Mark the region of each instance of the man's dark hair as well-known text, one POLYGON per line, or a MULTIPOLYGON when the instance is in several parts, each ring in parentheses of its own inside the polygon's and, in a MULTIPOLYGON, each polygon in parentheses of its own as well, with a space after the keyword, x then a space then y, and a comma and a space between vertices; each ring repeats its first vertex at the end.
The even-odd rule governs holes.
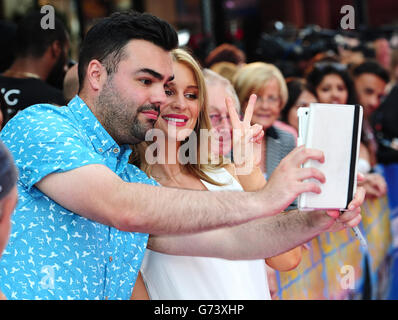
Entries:
MULTIPOLYGON (((148 41, 168 51, 172 50, 178 46, 178 37, 176 32, 170 24, 154 16, 147 13, 140 13, 132 11, 126 12, 117 12, 108 17, 102 19, 89 30, 82 44, 79 58, 78 73, 80 86, 79 91, 81 90, 88 64, 91 60, 96 59, 104 65, 108 74, 109 75, 115 72, 119 63, 123 57, 123 47, 131 40, 138 39, 148 41)), ((152 53, 148 52, 148 59, 152 53)))
POLYGON ((370 60, 368 60, 353 68, 352 70, 352 74, 354 78, 366 73, 372 74, 380 78, 385 82, 388 83, 390 79, 388 71, 381 66, 378 62, 370 60))
POLYGON ((45 15, 35 11, 28 14, 19 21, 16 34, 15 44, 16 56, 23 58, 28 56, 32 56, 38 58, 42 56, 50 45, 55 41, 59 41, 62 47, 68 40, 67 31, 63 22, 58 18, 54 16, 54 29, 42 29, 41 23, 43 16, 45 15))

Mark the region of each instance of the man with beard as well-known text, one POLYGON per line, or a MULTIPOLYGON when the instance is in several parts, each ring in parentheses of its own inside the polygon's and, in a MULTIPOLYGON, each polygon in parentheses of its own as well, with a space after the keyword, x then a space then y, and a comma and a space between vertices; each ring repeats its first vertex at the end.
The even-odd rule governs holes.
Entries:
MULTIPOLYGON (((206 237, 205 254, 234 258, 251 258, 272 256, 288 250, 327 230, 338 230, 347 226, 352 227, 360 222, 360 207, 364 197, 363 190, 359 188, 346 213, 317 211, 303 213, 296 211, 281 215, 275 215, 283 210, 303 191, 321 192, 318 184, 302 180, 313 178, 323 182, 325 176, 318 170, 300 169, 301 164, 309 159, 324 161, 323 153, 299 147, 281 162, 264 189, 257 192, 207 192, 160 187, 142 171, 128 163, 131 152, 130 146, 144 140, 148 130, 152 129, 161 109, 167 104, 165 87, 173 78, 173 65, 170 51, 178 45, 177 33, 169 24, 151 15, 128 12, 115 14, 101 20, 89 30, 82 44, 78 65, 79 93, 64 107, 40 104, 26 108, 9 121, 1 133, 4 142, 13 154, 20 173, 18 182, 19 202, 13 217, 13 232, 0 264, 0 290, 10 299, 129 299, 139 271, 148 240, 148 234, 183 235, 206 231, 211 232, 211 237, 206 237), (213 244, 212 237, 222 236, 223 240, 213 244)), ((204 253, 200 235, 196 242, 199 246, 175 246, 175 238, 172 250, 192 255, 204 253)), ((167 252, 167 242, 158 244, 167 252)))
POLYGON ((65 101, 61 90, 48 84, 48 81, 62 81, 66 71, 69 46, 68 34, 63 24, 59 19, 55 17, 55 29, 43 29, 41 26, 41 20, 44 16, 38 12, 33 12, 24 17, 18 24, 15 42, 15 59, 11 66, 0 76, 0 89, 6 105, 8 119, 12 118, 16 113, 31 105, 39 103, 51 103, 60 105, 64 105, 65 101))

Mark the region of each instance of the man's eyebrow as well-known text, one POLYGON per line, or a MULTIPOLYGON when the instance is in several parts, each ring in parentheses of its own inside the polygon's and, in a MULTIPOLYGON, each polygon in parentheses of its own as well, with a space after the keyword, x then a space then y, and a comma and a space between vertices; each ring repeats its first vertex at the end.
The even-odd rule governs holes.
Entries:
POLYGON ((159 80, 163 80, 164 76, 157 72, 151 69, 147 68, 141 68, 143 69, 139 69, 136 73, 136 74, 141 73, 147 73, 151 75, 159 80))

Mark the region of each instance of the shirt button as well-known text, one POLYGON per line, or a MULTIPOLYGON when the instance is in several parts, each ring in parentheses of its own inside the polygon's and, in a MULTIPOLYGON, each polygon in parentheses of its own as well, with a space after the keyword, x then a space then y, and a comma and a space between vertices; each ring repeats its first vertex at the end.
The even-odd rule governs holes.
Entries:
POLYGON ((109 262, 112 262, 113 260, 112 256, 109 257, 109 262))
POLYGON ((116 155, 119 151, 119 149, 118 148, 114 148, 113 151, 116 155))
POLYGON ((100 148, 97 150, 102 153, 104 151, 102 150, 104 149, 100 148))

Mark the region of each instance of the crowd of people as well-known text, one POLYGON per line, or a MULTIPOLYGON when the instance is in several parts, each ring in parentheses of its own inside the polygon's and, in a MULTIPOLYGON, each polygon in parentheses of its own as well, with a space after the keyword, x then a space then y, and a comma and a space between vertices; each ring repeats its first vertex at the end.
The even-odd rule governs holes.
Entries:
POLYGON ((390 72, 375 59, 350 63, 346 56, 327 53, 315 55, 304 77, 285 77, 276 65, 263 61, 246 62, 246 54, 232 44, 222 44, 210 53, 203 65, 185 48, 179 48, 177 33, 170 24, 152 15, 133 12, 117 12, 98 21, 87 33, 81 45, 79 59, 72 67, 68 62, 69 36, 61 21, 57 20, 55 29, 40 29, 40 13, 29 14, 20 23, 16 32, 15 59, 0 76, 1 99, 0 129, 0 193, 0 291, 9 299, 272 299, 275 289, 274 272, 292 270, 298 266, 307 242, 323 232, 333 232, 356 226, 361 222, 360 208, 366 198, 383 197, 387 191, 386 181, 377 171, 380 154, 380 136, 384 139, 383 148, 391 148, 395 136, 384 130, 392 119, 378 110, 387 110, 382 105, 397 96, 393 67, 390 72), (356 194, 344 214, 336 210, 298 211, 297 197, 304 192, 320 193, 325 179, 322 171, 301 167, 308 159, 325 162, 322 151, 297 146, 297 109, 314 102, 336 104, 359 104, 363 106, 364 116, 356 194), (63 80, 62 90, 51 85, 63 80))

